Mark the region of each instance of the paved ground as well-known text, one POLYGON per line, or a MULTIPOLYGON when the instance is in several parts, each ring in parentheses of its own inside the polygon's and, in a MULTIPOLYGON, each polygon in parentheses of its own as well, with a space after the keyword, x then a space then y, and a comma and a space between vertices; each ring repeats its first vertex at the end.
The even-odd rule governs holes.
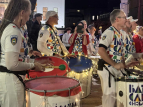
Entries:
POLYGON ((102 92, 100 83, 100 79, 99 78, 95 79, 97 80, 96 83, 93 79, 92 84, 91 94, 87 97, 81 100, 81 107, 97 107, 101 105, 101 100, 102 92))

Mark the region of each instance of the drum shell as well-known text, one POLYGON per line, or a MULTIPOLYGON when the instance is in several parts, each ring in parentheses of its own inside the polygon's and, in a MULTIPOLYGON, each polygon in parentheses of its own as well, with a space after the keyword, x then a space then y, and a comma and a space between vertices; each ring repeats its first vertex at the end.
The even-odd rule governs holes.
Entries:
POLYGON ((68 76, 76 79, 80 81, 82 90, 81 98, 84 98, 88 96, 91 92, 92 77, 92 74, 93 68, 92 68, 86 72, 78 73, 77 73, 73 71, 69 73, 68 72, 68 76))
POLYGON ((26 96, 27 106, 25 107, 49 107, 50 104, 50 107, 55 107, 68 106, 68 104, 72 104, 74 106, 78 106, 80 107, 80 97, 81 89, 79 81, 75 79, 67 77, 61 76, 45 76, 47 77, 42 77, 36 78, 26 81, 25 82, 26 87, 30 90, 26 91, 26 96), (62 88, 56 88, 56 86, 60 87, 62 88), (46 106, 44 105, 45 103, 46 101, 46 106), (67 84, 67 85, 65 84, 66 82, 67 84), (65 88, 62 87, 65 86, 65 88))
MULTIPOLYGON (((46 107, 49 107, 50 104, 50 107, 66 107, 64 106, 68 107, 69 103, 70 104, 72 105, 73 103, 75 107, 76 106, 80 107, 80 93, 79 93, 76 95, 67 97, 63 97, 55 95, 53 96, 47 97, 46 95, 45 99, 46 97, 46 103, 48 103, 48 106, 46 107)), ((29 91, 27 91, 27 98, 28 96, 27 102, 27 106, 25 107, 39 107, 39 105, 41 105, 40 107, 45 107, 44 104, 45 104, 44 97, 45 96, 40 96, 29 91)))
POLYGON ((142 79, 140 78, 141 79, 137 78, 136 79, 134 78, 132 79, 125 79, 121 81, 116 81, 116 85, 117 99, 117 107, 141 107, 143 106, 143 84, 142 86, 143 82, 143 77, 142 79))

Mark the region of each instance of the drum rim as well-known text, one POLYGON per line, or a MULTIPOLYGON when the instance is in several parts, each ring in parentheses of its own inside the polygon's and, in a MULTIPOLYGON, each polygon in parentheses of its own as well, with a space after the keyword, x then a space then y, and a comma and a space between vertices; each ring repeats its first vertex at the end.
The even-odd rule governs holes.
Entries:
MULTIPOLYGON (((95 56, 100 57, 100 58, 92 58, 95 59, 101 59, 101 57, 100 55, 96 56, 98 55, 94 56, 97 57, 95 56)), ((87 58, 92 59, 91 57, 93 56, 90 56, 87 58)))
POLYGON ((54 90, 37 90, 28 88, 28 90, 35 92, 57 92, 69 90, 73 89, 79 86, 80 86, 80 81, 74 78, 62 76, 44 76, 42 77, 35 78, 28 80, 26 80, 25 83, 29 82, 29 81, 38 79, 43 78, 47 78, 47 77, 51 78, 55 77, 68 78, 75 80, 79 83, 78 84, 72 87, 66 88, 67 89, 54 90))
POLYGON ((119 81, 124 82, 143 82, 143 78, 138 78, 134 79, 136 78, 130 78, 122 77, 120 78, 116 78, 115 81, 117 82, 121 82, 119 81))

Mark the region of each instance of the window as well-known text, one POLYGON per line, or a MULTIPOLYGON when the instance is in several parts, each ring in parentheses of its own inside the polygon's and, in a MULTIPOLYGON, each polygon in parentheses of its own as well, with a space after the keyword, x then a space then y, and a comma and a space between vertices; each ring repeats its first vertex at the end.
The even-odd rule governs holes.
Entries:
POLYGON ((43 20, 46 20, 46 14, 48 10, 48 8, 47 7, 43 7, 43 20))
POLYGON ((58 8, 54 8, 53 10, 58 13, 58 8))

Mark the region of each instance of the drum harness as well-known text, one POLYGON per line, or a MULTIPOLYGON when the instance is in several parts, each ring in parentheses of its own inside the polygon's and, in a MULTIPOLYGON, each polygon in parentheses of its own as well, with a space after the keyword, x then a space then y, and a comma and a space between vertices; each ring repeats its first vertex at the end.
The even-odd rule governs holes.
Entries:
MULTIPOLYGON (((103 70, 104 67, 108 72, 109 73, 108 82, 109 87, 111 87, 111 77, 112 75, 115 81, 116 79, 115 74, 114 76, 104 64, 106 64, 111 65, 109 64, 102 59, 99 59, 98 63, 99 67, 98 65, 98 70, 103 70)), ((126 76, 128 76, 126 74, 121 71, 123 70, 120 70, 123 75, 126 76)))
POLYGON ((21 76, 19 75, 24 75, 28 74, 28 71, 11 71, 6 68, 7 67, 1 66, 0 65, 0 69, 1 71, 0 72, 4 72, 10 73, 15 75, 22 83, 25 88, 25 84, 21 76))

